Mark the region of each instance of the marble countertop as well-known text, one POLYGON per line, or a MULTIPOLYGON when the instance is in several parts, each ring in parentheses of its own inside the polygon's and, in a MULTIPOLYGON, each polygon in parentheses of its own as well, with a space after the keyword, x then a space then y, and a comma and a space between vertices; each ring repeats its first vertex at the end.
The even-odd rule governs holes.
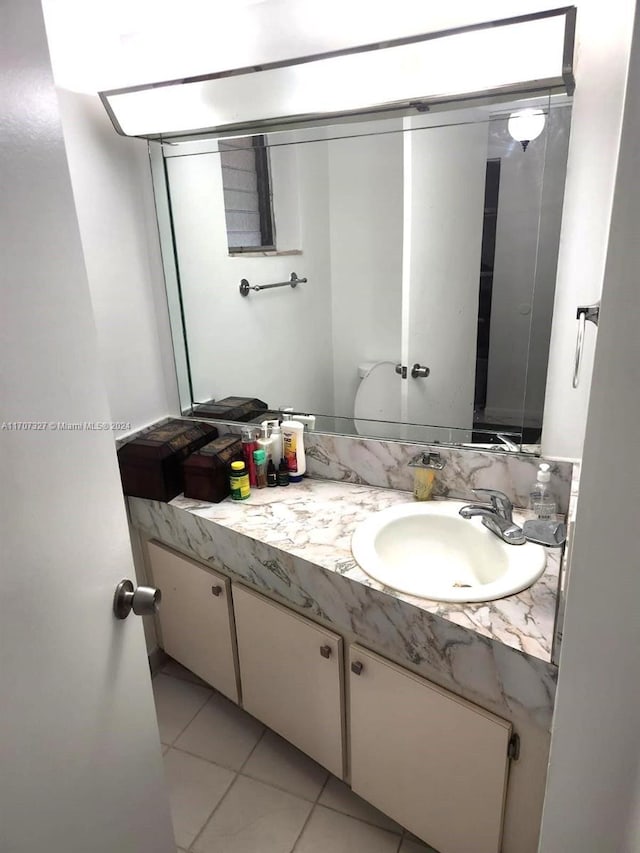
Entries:
MULTIPOLYGON (((268 545, 285 553, 298 557, 400 600, 546 662, 551 660, 559 566, 559 552, 547 548, 547 565, 543 576, 530 588, 518 594, 491 602, 475 603, 440 603, 412 596, 384 587, 365 573, 353 559, 350 542, 355 527, 374 512, 412 499, 410 492, 307 478, 301 483, 275 489, 253 490, 249 500, 239 502, 228 499, 218 504, 202 502, 180 496, 170 502, 171 506, 268 545)), ((513 515, 520 523, 525 516, 513 515)))

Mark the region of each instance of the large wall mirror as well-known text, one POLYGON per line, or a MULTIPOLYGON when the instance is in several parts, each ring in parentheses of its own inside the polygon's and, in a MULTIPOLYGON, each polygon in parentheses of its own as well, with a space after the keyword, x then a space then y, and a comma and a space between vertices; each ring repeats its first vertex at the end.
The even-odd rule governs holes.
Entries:
POLYGON ((392 439, 492 446, 536 452, 541 434, 570 123, 575 8, 565 8, 310 57, 100 93, 117 131, 150 139, 149 145, 182 411, 231 396, 258 399, 273 410, 314 416, 318 430, 392 439))
POLYGON ((170 217, 165 255, 175 259, 182 325, 187 350, 189 395, 194 403, 234 396, 259 398, 271 408, 314 414, 318 430, 429 442, 518 444, 535 450, 541 431, 571 111, 567 96, 470 107, 417 116, 223 139, 161 144, 162 174, 170 217), (541 132, 525 145, 512 136, 509 118, 523 109, 535 109, 541 132), (281 283, 281 287, 240 292, 243 279, 251 287, 281 283), (292 273, 305 280, 294 288, 286 285, 292 273))

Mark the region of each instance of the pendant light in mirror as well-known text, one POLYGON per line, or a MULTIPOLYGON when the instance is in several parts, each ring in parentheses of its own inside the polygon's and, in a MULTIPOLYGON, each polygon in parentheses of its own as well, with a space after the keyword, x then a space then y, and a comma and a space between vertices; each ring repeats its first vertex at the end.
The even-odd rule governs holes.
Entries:
POLYGON ((508 130, 513 139, 521 143, 523 151, 526 151, 528 144, 542 133, 545 123, 545 114, 541 109, 527 108, 511 113, 508 122, 508 130))

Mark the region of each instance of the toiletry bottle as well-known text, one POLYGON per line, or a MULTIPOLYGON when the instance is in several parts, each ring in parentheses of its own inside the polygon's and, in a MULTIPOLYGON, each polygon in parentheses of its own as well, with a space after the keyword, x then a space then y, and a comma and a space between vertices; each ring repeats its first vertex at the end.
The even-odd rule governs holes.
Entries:
POLYGON ((250 485, 245 463, 242 461, 235 461, 231 463, 230 483, 232 500, 244 500, 250 496, 250 485))
POLYGON ((257 447, 261 448, 265 451, 267 460, 272 457, 273 437, 270 436, 270 428, 273 422, 268 420, 266 420, 261 423, 261 429, 262 433, 257 440, 257 447))
POLYGON ((256 475, 256 484, 258 489, 265 488, 267 485, 267 468, 266 453, 263 448, 259 448, 253 451, 253 455, 256 475))
POLYGON ((253 452, 257 447, 254 430, 246 426, 242 431, 242 450, 245 461, 251 487, 256 485, 255 465, 253 457, 253 452))
POLYGON ((269 421, 271 428, 271 438, 272 442, 271 447, 271 458, 276 468, 283 457, 283 450, 282 433, 280 423, 277 419, 269 421))
POLYGON ((289 474, 286 461, 283 457, 279 464, 277 475, 277 486, 289 486, 289 474))
POLYGON ((267 469, 267 487, 277 487, 277 474, 275 466, 272 459, 269 459, 267 469))
POLYGON ((550 491, 549 485, 550 477, 550 465, 546 463, 541 463, 538 469, 536 481, 530 493, 529 505, 539 519, 555 520, 556 516, 556 503, 550 491))
POLYGON ((292 420, 288 421, 283 421, 281 425, 283 441, 284 456, 289 474, 289 481, 295 483, 300 482, 306 470, 306 464, 303 439, 304 425, 297 421, 292 420))

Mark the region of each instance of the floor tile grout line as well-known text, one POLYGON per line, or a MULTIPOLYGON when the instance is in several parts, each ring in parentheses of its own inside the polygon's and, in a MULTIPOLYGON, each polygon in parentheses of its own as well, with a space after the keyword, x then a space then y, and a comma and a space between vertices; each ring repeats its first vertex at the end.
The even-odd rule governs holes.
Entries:
MULTIPOLYGON (((199 706, 197 710, 182 729, 179 732, 169 744, 164 744, 170 747, 178 740, 195 718, 214 695, 217 695, 217 691, 212 688, 206 688, 210 691, 210 695, 206 697, 205 701, 199 706)), ((182 681, 182 683, 191 683, 178 679, 173 679, 182 681)), ((171 676, 167 675, 166 678, 174 678, 171 676)))
POLYGON ((312 805, 308 815, 302 826, 300 831, 289 853, 295 853, 296 848, 311 818, 317 807, 318 802, 330 779, 332 774, 329 772, 315 800, 312 805))
POLYGON ((160 675, 182 682, 185 682, 200 687, 211 690, 216 690, 211 685, 204 681, 194 674, 194 678, 191 678, 177 674, 164 671, 162 668, 153 678, 155 678, 160 675))
POLYGON ((315 799, 311 799, 308 797, 294 792, 278 783, 267 780, 254 775, 248 772, 242 772, 241 774, 243 777, 262 784, 289 795, 308 803, 315 804, 315 799))
POLYGON ((235 777, 219 801, 205 820, 198 833, 197 833, 188 849, 192 851, 196 843, 220 807, 236 784, 241 774, 242 770, 262 740, 267 730, 264 726, 262 731, 256 742, 238 771, 235 771, 235 777))
MULTIPOLYGON (((188 749, 183 746, 171 745, 169 748, 205 762, 211 764, 216 767, 235 773, 240 773, 240 770, 236 767, 227 765, 201 755, 188 749)), ((253 778, 247 776, 247 774, 241 774, 249 778, 253 778)))
POLYGON ((402 838, 404 830, 405 829, 398 824, 400 827, 400 832, 380 825, 364 818, 358 817, 354 815, 333 806, 322 803, 317 803, 317 805, 337 813, 373 827, 388 832, 393 835, 398 835, 402 838))
POLYGON ((200 829, 195 836, 188 848, 188 851, 193 851, 195 845, 212 819, 216 812, 227 797, 229 793, 234 787, 240 775, 237 771, 229 786, 203 823, 200 829))

